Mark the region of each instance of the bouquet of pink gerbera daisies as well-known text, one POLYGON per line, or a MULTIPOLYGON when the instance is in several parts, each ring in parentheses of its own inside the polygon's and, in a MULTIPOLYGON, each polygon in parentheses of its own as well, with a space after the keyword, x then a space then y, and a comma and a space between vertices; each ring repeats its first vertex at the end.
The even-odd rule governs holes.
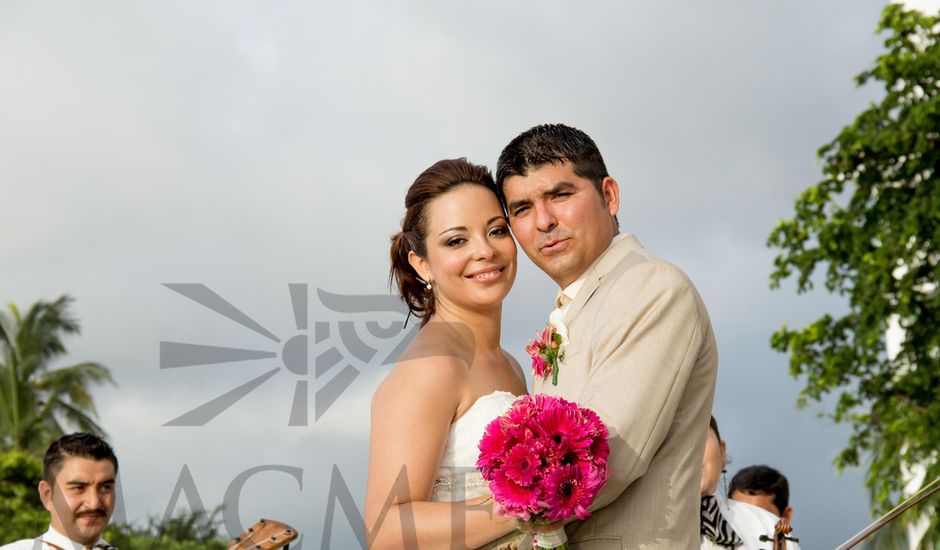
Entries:
MULTIPOLYGON (((599 417, 591 410, 557 397, 539 394, 519 397, 508 411, 488 424, 479 445, 480 453, 477 465, 493 494, 498 512, 533 526, 550 524, 574 517, 584 519, 590 515, 588 508, 607 480, 608 432, 599 417)), ((535 541, 539 548, 568 548, 563 530, 536 534, 535 541)))

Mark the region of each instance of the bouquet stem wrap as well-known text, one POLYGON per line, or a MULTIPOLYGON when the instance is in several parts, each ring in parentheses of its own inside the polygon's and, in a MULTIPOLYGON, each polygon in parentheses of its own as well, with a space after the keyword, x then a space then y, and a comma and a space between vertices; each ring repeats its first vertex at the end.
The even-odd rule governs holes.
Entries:
POLYGON ((539 550, 552 550, 559 549, 566 550, 568 549, 567 538, 564 528, 547 532, 537 533, 534 537, 534 543, 539 550))

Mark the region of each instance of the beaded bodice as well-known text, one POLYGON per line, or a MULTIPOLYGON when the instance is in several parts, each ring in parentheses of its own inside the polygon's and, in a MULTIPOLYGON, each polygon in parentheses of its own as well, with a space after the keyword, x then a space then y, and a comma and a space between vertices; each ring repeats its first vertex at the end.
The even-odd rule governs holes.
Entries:
POLYGON ((497 391, 481 397, 460 417, 451 424, 440 467, 433 486, 430 500, 439 502, 464 500, 488 494, 489 490, 487 484, 475 467, 479 454, 478 444, 484 433, 485 427, 495 418, 505 413, 518 397, 509 392, 497 391))

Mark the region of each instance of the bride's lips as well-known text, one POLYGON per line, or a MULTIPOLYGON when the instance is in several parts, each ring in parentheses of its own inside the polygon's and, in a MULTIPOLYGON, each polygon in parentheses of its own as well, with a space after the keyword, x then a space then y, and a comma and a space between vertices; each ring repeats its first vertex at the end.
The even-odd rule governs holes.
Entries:
POLYGON ((550 255, 561 252, 567 248, 569 238, 564 238, 560 239, 549 241, 540 247, 540 252, 544 255, 550 255))
POLYGON ((467 275, 465 277, 478 282, 487 283, 495 281, 499 279, 506 267, 493 266, 493 267, 486 268, 467 275))

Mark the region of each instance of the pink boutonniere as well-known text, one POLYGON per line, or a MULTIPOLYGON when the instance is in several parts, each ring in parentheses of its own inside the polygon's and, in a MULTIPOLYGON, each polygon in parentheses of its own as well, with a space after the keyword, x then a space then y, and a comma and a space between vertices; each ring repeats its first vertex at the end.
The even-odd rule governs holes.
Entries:
POLYGON ((534 375, 545 379, 551 373, 553 385, 557 385, 559 365, 564 358, 564 338, 554 325, 550 324, 538 334, 535 340, 530 340, 525 349, 532 359, 532 367, 534 375))

